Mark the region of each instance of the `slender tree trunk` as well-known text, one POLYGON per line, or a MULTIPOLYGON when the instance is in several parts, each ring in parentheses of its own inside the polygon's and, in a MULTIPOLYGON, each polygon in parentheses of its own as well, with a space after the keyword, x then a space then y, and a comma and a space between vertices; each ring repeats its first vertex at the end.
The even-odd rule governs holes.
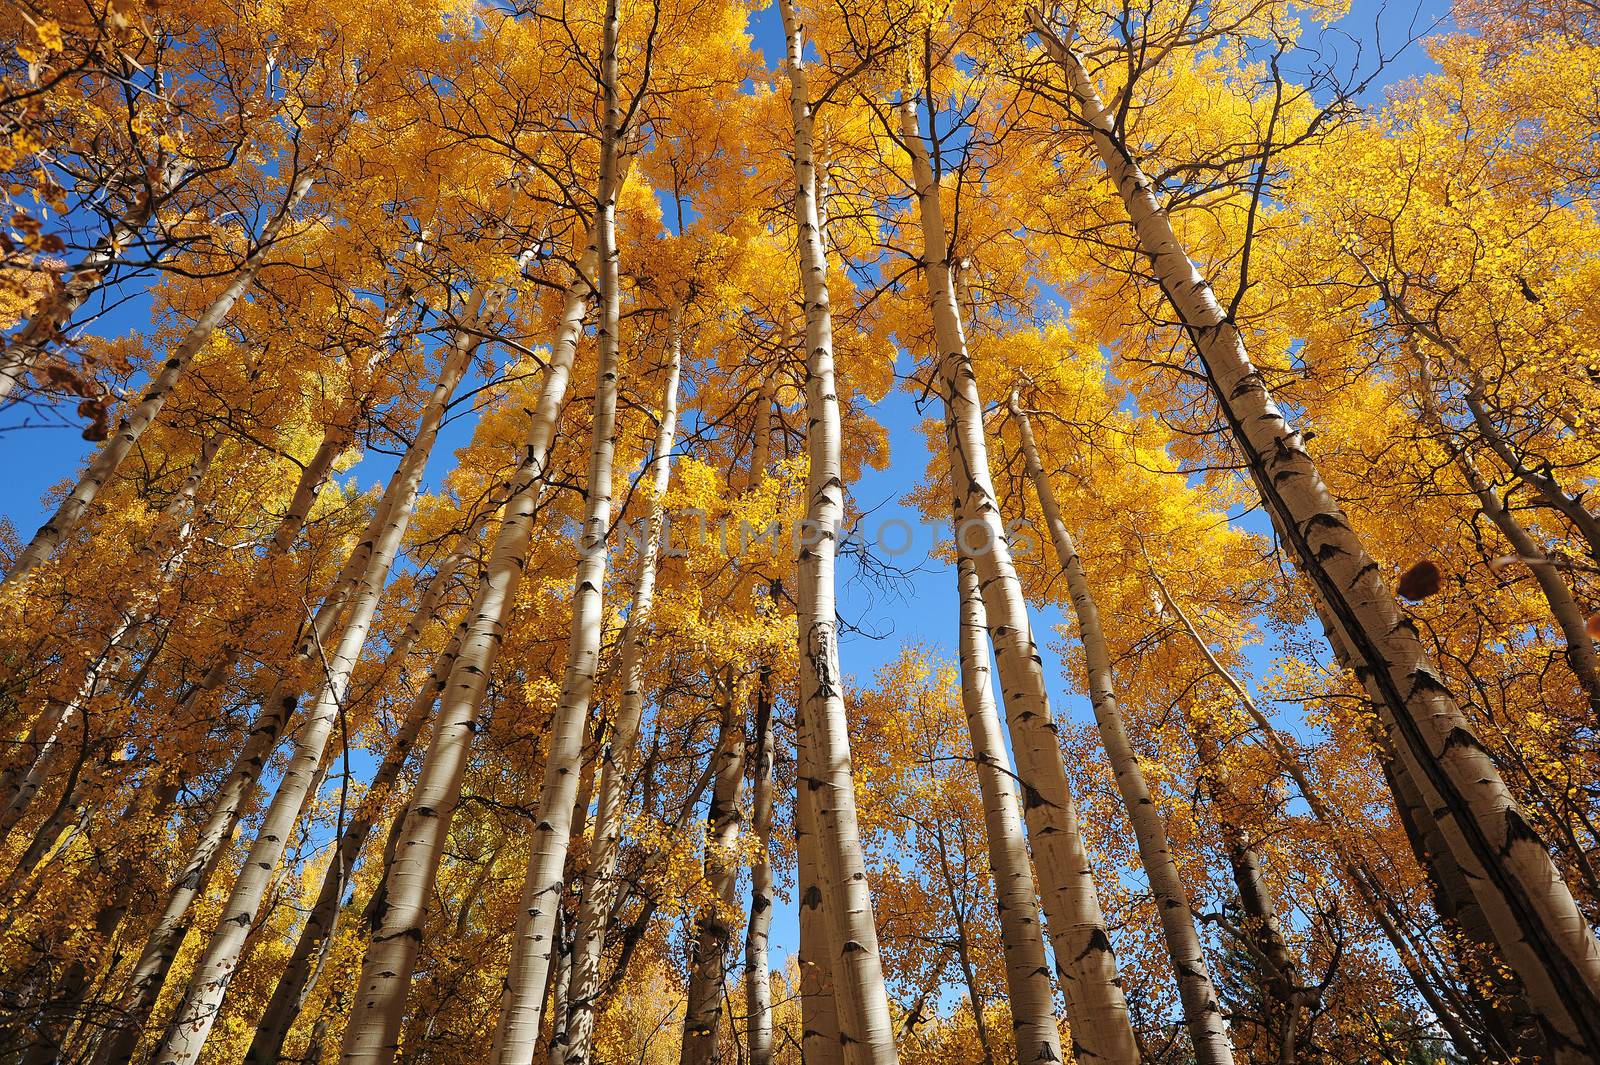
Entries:
MULTIPOLYGON (((331 948, 345 890, 352 881, 354 867, 404 769, 404 765, 432 715, 464 637, 466 625, 463 620, 434 661, 372 779, 356 813, 339 836, 315 902, 302 927, 294 949, 263 1014, 245 1058, 247 1063, 266 1065, 279 1060, 285 1038, 319 979, 331 948)), ((390 663, 401 662, 425 625, 432 619, 452 577, 467 558, 467 547, 478 524, 476 520, 463 535, 463 545, 442 563, 419 602, 404 633, 388 656, 390 663)))
POLYGON ((1077 1058, 1134 1065, 1139 1053, 1064 766, 1041 663, 992 484, 982 417, 982 402, 966 346, 952 284, 950 256, 937 185, 920 131, 916 102, 910 98, 901 109, 901 134, 912 155, 924 241, 924 269, 940 356, 936 370, 946 404, 952 497, 957 539, 977 568, 1024 800, 1023 808, 1042 888, 1047 925, 1068 1010, 1077 1058))
POLYGON ((91 462, 53 516, 38 531, 16 559, 0 586, 17 581, 50 556, 59 543, 74 531, 101 489, 159 414, 178 379, 258 275, 270 251, 314 181, 311 170, 296 177, 283 204, 269 222, 227 287, 202 313, 156 373, 140 400, 125 412, 114 434, 91 462))
POLYGON ((751 1065, 772 1065, 773 1020, 769 944, 775 897, 771 848, 772 840, 775 739, 772 719, 773 685, 771 664, 763 663, 758 675, 750 761, 753 796, 752 827, 759 851, 751 866, 751 898, 746 934, 743 976, 746 1012, 746 1040, 751 1065))
POLYGON ((840 416, 835 383, 831 314, 819 213, 813 139, 814 120, 803 62, 803 32, 794 0, 779 0, 787 44, 786 65, 795 138, 795 207, 806 330, 806 386, 808 474, 806 518, 799 548, 798 630, 800 711, 809 724, 807 741, 799 753, 802 788, 812 798, 821 880, 830 893, 821 910, 832 930, 828 942, 837 949, 828 959, 836 987, 840 1040, 866 1063, 890 1065, 898 1060, 858 825, 838 648, 834 580, 837 540, 843 519, 844 489, 840 457, 840 416))
POLYGON ((1014 390, 1009 397, 1009 408, 1019 434, 1027 472, 1033 484, 1059 562, 1066 579, 1085 654, 1087 685, 1095 718, 1151 888, 1197 1061, 1205 1065, 1233 1065, 1232 1045, 1192 911, 1158 805, 1151 794, 1128 734, 1117 699, 1111 658, 1097 608, 1079 556, 1041 462, 1028 419, 1014 390))
POLYGON ((621 886, 616 877, 624 800, 638 762, 638 740, 644 704, 644 662, 665 520, 664 497, 669 484, 677 420, 677 396, 681 366, 681 330, 675 311, 669 341, 669 359, 653 454, 644 478, 649 482, 650 508, 631 605, 620 636, 621 696, 609 743, 602 751, 597 804, 588 864, 578 888, 580 900, 574 927, 572 973, 564 1016, 558 1013, 550 1056, 572 1065, 586 1065, 590 1061, 605 939, 621 886))
MULTIPOLYGON (((744 948, 743 986, 746 1012, 746 1043, 751 1065, 771 1065, 773 1032, 769 944, 775 897, 771 848, 774 796, 775 735, 772 718, 774 676, 770 660, 758 660, 751 742, 745 759, 750 768, 752 799, 751 829, 760 851, 751 862, 751 895, 744 948)), ((759 388, 753 427, 753 443, 746 491, 759 487, 767 475, 773 433, 775 378, 766 376, 759 388)), ((779 584, 774 580, 769 590, 774 611, 778 610, 779 584)))
MULTIPOLYGON (((1470 1003, 1444 1001, 1447 983, 1430 972, 1422 951, 1407 933, 1403 916, 1389 898, 1387 888, 1361 855, 1341 842, 1349 831, 1310 780, 1299 758, 1255 703, 1250 694, 1216 656, 1181 605, 1172 596, 1163 579, 1152 567, 1149 573, 1166 608, 1171 609, 1212 670, 1235 695, 1284 774, 1293 781, 1317 822, 1325 828, 1329 845, 1353 888, 1396 952, 1419 994, 1432 1008, 1463 1057, 1475 1058, 1481 1054, 1477 1039, 1465 1029, 1460 1016, 1471 1011, 1470 1003)), ((1345 646, 1331 630, 1329 635, 1341 662, 1345 661, 1345 646)))
POLYGON ((1506 539, 1515 553, 1529 567, 1566 642, 1565 659, 1587 698, 1591 712, 1600 722, 1600 662, 1594 642, 1586 630, 1584 616, 1559 570, 1550 561, 1543 550, 1497 495, 1466 450, 1447 440, 1446 445, 1453 453, 1455 464, 1478 500, 1482 512, 1506 539))
MULTIPOLYGON (((1263 1021, 1268 1031, 1277 1033, 1280 1047, 1294 1048, 1299 1015, 1303 1007, 1316 1001, 1313 993, 1300 989, 1300 965, 1286 939, 1275 896, 1266 874, 1263 853, 1241 815, 1242 805, 1226 781, 1221 747, 1212 723, 1198 715, 1186 715, 1186 725, 1198 754, 1198 784, 1213 808, 1238 899, 1241 918, 1236 929, 1262 974, 1258 982, 1263 1004, 1263 1021)), ((1295 1061, 1293 1053, 1282 1052, 1279 1060, 1295 1061)))
MULTIPOLYGON (((211 796, 201 830, 184 869, 171 888, 163 911, 151 932, 125 989, 122 1005, 95 1043, 93 1065, 107 1065, 130 1058, 189 927, 189 914, 193 901, 204 893, 241 819, 247 814, 258 780, 300 700, 293 683, 333 630, 365 556, 366 540, 346 561, 310 623, 304 626, 295 652, 283 667, 227 776, 211 796)), ((346 418, 326 426, 317 450, 301 469, 294 492, 266 547, 263 566, 288 553, 294 546, 339 457, 348 446, 355 428, 346 418)), ((201 679, 180 692, 175 712, 192 709, 202 695, 226 682, 244 651, 243 642, 227 642, 215 663, 201 679)), ((166 783, 137 800, 141 811, 166 807, 179 788, 173 783, 166 783)), ((246 618, 262 591, 259 580, 246 596, 246 618)))
POLYGON ((1475 390, 1467 396, 1467 404, 1475 426, 1484 441, 1518 479, 1531 486, 1546 505, 1568 519, 1584 541, 1593 560, 1600 565, 1600 517, 1586 507, 1581 497, 1567 491, 1548 468, 1541 470, 1530 465, 1495 424, 1483 402, 1481 390, 1475 390))
POLYGON ((617 42, 620 24, 619 0, 607 0, 601 62, 604 126, 602 135, 596 227, 600 261, 598 296, 601 310, 597 336, 598 358, 584 524, 574 590, 566 672, 552 727, 537 817, 492 1056, 496 1065, 531 1065, 536 1053, 552 950, 554 921, 565 886, 564 875, 585 730, 599 660, 603 623, 603 598, 612 510, 612 482, 616 435, 618 332, 620 317, 619 254, 616 239, 617 166, 622 114, 618 86, 617 42))
POLYGON ((713 757, 717 765, 709 811, 703 868, 712 901, 696 915, 680 1060, 683 1065, 713 1065, 720 1061, 719 1040, 728 951, 733 933, 727 918, 732 911, 738 868, 734 855, 741 823, 741 797, 744 774, 744 716, 738 713, 732 676, 725 678, 725 699, 718 745, 713 757))
POLYGON ((1064 1061, 1033 873, 1022 822, 1022 799, 1012 772, 991 687, 987 622, 976 568, 971 558, 962 553, 957 563, 960 618, 959 641, 963 707, 966 715, 983 806, 990 862, 993 871, 1018 1065, 1047 1065, 1064 1061))
POLYGON ((1061 67, 1108 176, 1127 207, 1141 249, 1197 349, 1222 412, 1270 510, 1288 535, 1299 563, 1349 637, 1364 679, 1382 696, 1374 702, 1402 764, 1437 817, 1450 852, 1472 885, 1504 960, 1523 981, 1531 1005, 1548 1029, 1556 1062, 1600 1058, 1600 945, 1537 833, 1522 814, 1492 761, 1439 676, 1381 572, 1322 480, 1298 433, 1288 425, 1246 353, 1241 335, 1178 239, 1150 183, 1129 152, 1075 52, 1052 35, 1035 11, 1036 26, 1061 67))
POLYGON ((457 331, 447 352, 438 381, 423 410, 413 442, 393 474, 373 524, 355 553, 365 559, 338 643, 324 661, 325 678, 295 742, 293 753, 206 949, 155 1058, 163 1065, 195 1065, 219 1013, 230 983, 241 962, 241 952, 257 918, 290 836, 315 790, 328 741, 346 713, 349 684, 416 505, 426 464, 450 400, 477 350, 482 326, 492 318, 502 297, 487 295, 481 287, 469 316, 475 327, 457 331))
POLYGON ((411 800, 395 822, 393 851, 368 911, 369 934, 351 1018, 345 1030, 341 1052, 343 1065, 378 1065, 392 1061, 397 1051, 408 991, 441 858, 460 793, 479 712, 521 578, 551 442, 571 372, 587 306, 588 277, 597 267, 597 255, 591 242, 569 291, 521 461, 506 481, 504 515, 468 617, 468 628, 442 696, 437 721, 411 800))

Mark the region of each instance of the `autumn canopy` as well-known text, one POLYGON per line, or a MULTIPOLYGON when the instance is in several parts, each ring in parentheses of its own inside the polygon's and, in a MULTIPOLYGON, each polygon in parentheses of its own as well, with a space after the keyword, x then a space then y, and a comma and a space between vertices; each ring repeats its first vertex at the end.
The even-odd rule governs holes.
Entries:
POLYGON ((1429 17, 1315 0, 404 0, 8 0, 0 45, 0 478, 42 467, 58 484, 0 498, 0 1063, 562 1065, 1287 1065, 1600 1063, 1600 18, 1591 0, 1462 1, 1429 17), (904 639, 894 622, 926 614, 956 619, 945 640, 904 639))

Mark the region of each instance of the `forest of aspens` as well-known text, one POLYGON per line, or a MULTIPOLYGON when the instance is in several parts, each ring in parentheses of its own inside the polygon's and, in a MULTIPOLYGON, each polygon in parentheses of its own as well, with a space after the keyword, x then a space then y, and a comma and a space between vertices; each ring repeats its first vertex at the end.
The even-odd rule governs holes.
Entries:
POLYGON ((1600 1062, 1600 16, 1595 0, 588 0, 584 0, 4 0, 0 30, 0 1065, 391 1065, 1575 1065, 1600 1062))

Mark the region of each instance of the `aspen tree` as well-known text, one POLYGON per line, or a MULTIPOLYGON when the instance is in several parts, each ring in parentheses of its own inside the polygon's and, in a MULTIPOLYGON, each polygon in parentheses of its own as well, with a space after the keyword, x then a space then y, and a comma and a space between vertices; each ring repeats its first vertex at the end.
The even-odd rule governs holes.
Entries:
POLYGON ((611 736, 601 755, 594 826, 587 865, 578 884, 579 902, 574 928, 572 964, 565 1016, 557 1016, 550 1054, 572 1065, 587 1065, 591 1057, 605 939, 620 886, 616 878, 625 794, 638 764, 638 741, 645 699, 644 656, 648 644, 657 573, 666 521, 664 498, 671 476, 672 457, 677 433, 677 405, 682 352, 681 311, 675 306, 671 314, 669 348, 662 402, 651 458, 644 475, 649 491, 650 507, 630 607, 620 638, 620 698, 611 736))
POLYGON ((983 804, 988 847, 994 878, 1018 1062, 1039 1065, 1063 1061, 1059 1027, 1054 1010, 1054 996, 1045 950, 1032 864, 1028 853, 1022 818, 1022 798, 1012 772, 991 687, 988 629, 976 566, 958 545, 957 588, 960 611, 959 640, 962 697, 983 804))
POLYGON ((1117 699, 1110 655, 1100 617, 1075 544, 1067 529, 1039 455, 1028 418, 1014 389, 1007 402, 1018 432, 1027 473, 1034 486, 1061 570, 1065 576, 1085 655, 1089 695, 1102 740, 1149 881, 1183 1005, 1185 1022, 1198 1061, 1217 1065, 1231 1065, 1234 1053, 1192 911, 1163 822, 1128 736, 1117 699))
POLYGON ((1503 535, 1518 559, 1529 568, 1566 643, 1565 657, 1575 677, 1587 696, 1592 714, 1600 721, 1600 660, 1593 640, 1585 628, 1585 619, 1569 587, 1557 568, 1527 530, 1500 498, 1479 468, 1466 444, 1457 441, 1445 426, 1431 394, 1431 376, 1424 358, 1420 399, 1425 422, 1438 434, 1467 486, 1478 501, 1480 510, 1503 535))
POLYGON ((923 268, 939 351, 935 374, 945 402, 953 511, 958 542, 980 530, 982 541, 963 545, 976 562, 1020 780, 1026 798, 1024 809, 1042 888, 1047 924, 1072 1026, 1075 1056, 1132 1064, 1140 1059, 1119 975, 1084 845, 1075 802, 1070 793, 1042 669, 989 472, 981 403, 957 308, 939 190, 920 131, 916 99, 908 94, 899 109, 901 139, 911 153, 923 246, 923 268))
POLYGON ((569 381, 587 307, 588 277, 598 266, 597 236, 592 237, 567 296, 521 460, 506 480, 502 520, 468 615, 468 627, 442 695, 434 729, 411 799, 395 824, 395 846, 369 910, 369 930, 354 1009, 344 1034, 341 1056, 346 1065, 390 1062, 397 1050, 409 983, 450 823, 456 809, 480 707, 521 577, 554 430, 569 381))
POLYGON ((624 122, 618 70, 619 0, 606 0, 600 65, 603 112, 595 226, 599 263, 597 298, 600 308, 597 336, 598 351, 584 520, 574 589, 567 664, 559 701, 552 724, 530 860, 527 867, 493 1053, 495 1065, 532 1065, 538 1039, 552 949, 554 921, 565 884, 564 875, 587 717, 598 667, 603 621, 602 612, 612 511, 612 471, 615 448, 620 308, 619 255, 616 230, 616 203, 620 185, 618 166, 624 122))
POLYGON ((1300 564, 1351 639, 1364 677, 1383 696, 1377 703, 1406 770, 1438 817, 1451 854, 1465 871, 1491 925, 1503 958, 1524 982, 1531 1004, 1551 1033, 1556 1061, 1585 1061, 1600 1051, 1600 945, 1539 837, 1521 813, 1498 772, 1435 671, 1387 583, 1328 490, 1299 436, 1287 423, 1249 359, 1241 335, 1180 243, 1148 180, 1120 136, 1075 51, 1050 31, 1036 10, 1034 24, 1061 70, 1107 174, 1126 208, 1143 253, 1199 353, 1234 440, 1254 472, 1268 507, 1281 521, 1300 564))
POLYGON ((353 818, 339 835, 315 901, 296 940, 294 951, 280 976, 244 1059, 248 1062, 277 1062, 281 1056, 284 1040, 323 971, 334 936, 345 889, 351 883, 354 867, 382 812, 383 804, 399 781, 405 763, 428 724, 461 643, 465 625, 458 625, 448 644, 435 659, 411 703, 353 818))
MULTIPOLYGON (((1428 972, 1412 939, 1403 930, 1398 911, 1385 899, 1386 889, 1365 858, 1345 843, 1346 829, 1319 788, 1313 784, 1300 758, 1261 710, 1245 686, 1223 665, 1180 603, 1174 597, 1161 575, 1151 566, 1149 573, 1163 606, 1175 614, 1183 630, 1195 644, 1210 669, 1231 690, 1286 776, 1293 782, 1317 821, 1329 829, 1327 838, 1346 875, 1373 919, 1378 923, 1410 975, 1414 986, 1431 1006, 1461 1052, 1469 1055, 1480 1051, 1479 1042, 1461 1025, 1459 1004, 1447 1003, 1441 995, 1435 975, 1428 972)), ((1420 808, 1416 804, 1402 801, 1401 810, 1420 808)), ((1342 655, 1345 647, 1336 640, 1335 648, 1342 655)))
POLYGON ((746 1044, 752 1065, 771 1065, 773 1037, 772 992, 769 956, 770 932, 775 901, 772 850, 774 787, 775 734, 772 720, 773 702, 771 668, 763 664, 758 673, 752 738, 749 757, 753 803, 751 827, 759 851, 751 867, 751 897, 746 934, 743 977, 746 1017, 746 1044))
POLYGON ((294 749, 216 927, 155 1059, 164 1064, 191 1065, 198 1060, 240 960, 241 953, 290 836, 319 780, 326 744, 343 715, 351 677, 360 658, 391 569, 415 509, 425 467, 449 403, 479 347, 481 331, 495 315, 504 296, 480 290, 468 315, 475 328, 456 332, 448 349, 437 383, 424 408, 413 441, 391 478, 374 523, 353 555, 365 557, 346 615, 342 634, 331 653, 319 647, 325 672, 319 693, 295 739, 294 749))
POLYGON ((779 0, 787 44, 786 63, 795 140, 795 208, 805 320, 808 479, 806 517, 799 545, 799 712, 807 719, 810 742, 800 750, 801 788, 813 801, 814 825, 822 883, 833 896, 822 901, 822 914, 832 930, 829 938, 841 1042, 871 1065, 889 1065, 898 1059, 857 823, 838 647, 834 591, 836 542, 844 517, 844 487, 840 471, 840 415, 835 383, 832 325, 817 194, 813 113, 803 61, 803 28, 793 0, 779 0))
MULTIPOLYGON (((131 972, 115 1014, 95 1043, 92 1061, 98 1065, 129 1059, 189 927, 188 919, 192 903, 204 892, 254 792, 255 786, 297 702, 292 694, 286 700, 275 690, 262 706, 227 774, 211 795, 200 830, 185 865, 166 893, 166 900, 131 972)), ((263 556, 266 563, 288 552, 297 539, 344 446, 342 435, 331 427, 325 431, 315 455, 304 465, 287 509, 278 522, 263 556)), ((239 660, 243 644, 225 645, 219 661, 198 681, 177 695, 177 711, 195 705, 200 695, 223 683, 239 660)), ((335 609, 318 610, 317 621, 330 630, 335 609)), ((296 671, 299 656, 286 669, 296 671)), ((326 631, 314 622, 312 631, 326 631)))
POLYGON ((46 779, 74 718, 118 679, 132 653, 132 646, 153 617, 160 591, 182 567, 193 520, 185 520, 201 483, 224 440, 220 433, 211 433, 202 441, 192 469, 161 513, 156 534, 134 552, 137 560, 155 566, 155 571, 117 607, 119 618, 101 650, 91 662, 74 695, 67 700, 49 699, 34 723, 24 746, 27 767, 11 766, 0 777, 0 798, 5 804, 0 813, 0 839, 4 838, 23 816, 46 779))
POLYGON ((721 717, 717 747, 713 755, 715 766, 712 794, 706 818, 706 836, 703 869, 711 900, 695 917, 680 1059, 686 1065, 709 1065, 721 1059, 718 1050, 727 955, 731 934, 727 914, 732 909, 737 867, 732 857, 741 824, 741 799, 744 774, 744 724, 731 676, 724 678, 721 717))

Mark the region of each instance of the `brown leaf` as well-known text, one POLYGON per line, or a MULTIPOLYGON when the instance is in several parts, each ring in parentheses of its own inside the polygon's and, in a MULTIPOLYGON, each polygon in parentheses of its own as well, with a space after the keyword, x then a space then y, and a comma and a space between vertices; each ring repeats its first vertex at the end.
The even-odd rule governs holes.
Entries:
POLYGON ((1414 564, 1402 573, 1397 585, 1398 594, 1404 598, 1413 601, 1420 601, 1437 593, 1442 585, 1442 575, 1437 565, 1430 560, 1422 560, 1414 564))

